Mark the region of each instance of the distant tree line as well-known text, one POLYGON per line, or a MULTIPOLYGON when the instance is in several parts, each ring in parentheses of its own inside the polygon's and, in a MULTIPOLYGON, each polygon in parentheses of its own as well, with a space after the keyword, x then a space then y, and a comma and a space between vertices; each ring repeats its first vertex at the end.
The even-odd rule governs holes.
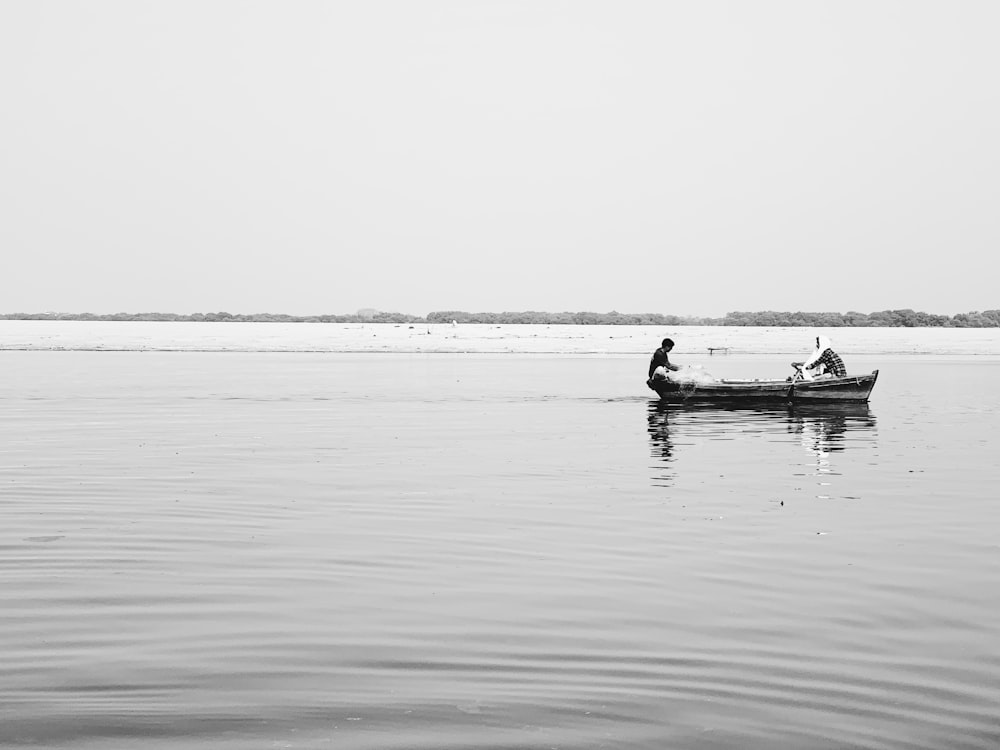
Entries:
POLYGON ((16 320, 146 321, 330 323, 406 323, 521 324, 705 326, 842 327, 928 327, 983 328, 1000 327, 1000 310, 975 311, 951 316, 930 314, 909 309, 898 309, 870 313, 850 312, 730 312, 721 318, 677 316, 654 313, 541 312, 535 311, 493 313, 489 312, 437 311, 423 317, 393 312, 366 311, 362 314, 301 316, 268 313, 248 314, 231 314, 227 312, 196 313, 188 315, 165 313, 126 313, 104 314, 78 313, 20 313, 0 314, 0 319, 16 320))
POLYGON ((217 312, 186 314, 162 313, 125 313, 103 314, 81 313, 24 313, 0 314, 0 319, 27 320, 104 321, 153 321, 176 322, 272 322, 295 323, 305 322, 312 323, 396 323, 425 322, 425 318, 406 314, 379 312, 370 314, 320 315, 304 316, 270 313, 242 314, 233 314, 226 312, 217 312))
POLYGON ((1000 310, 964 313, 953 316, 929 314, 908 309, 898 309, 871 313, 849 312, 730 312, 721 318, 676 316, 656 313, 619 313, 571 312, 557 313, 535 312, 471 313, 459 311, 432 312, 425 317, 427 323, 444 323, 454 321, 461 323, 506 324, 527 323, 540 324, 614 325, 705 326, 842 327, 1000 327, 1000 310))

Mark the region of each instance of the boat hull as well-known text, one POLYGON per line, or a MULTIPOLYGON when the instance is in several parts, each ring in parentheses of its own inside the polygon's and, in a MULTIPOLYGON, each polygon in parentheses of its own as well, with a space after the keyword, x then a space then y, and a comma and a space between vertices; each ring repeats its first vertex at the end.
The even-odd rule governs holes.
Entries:
POLYGON ((787 381, 769 380, 741 381, 725 380, 714 383, 679 383, 667 380, 650 381, 648 386, 659 394, 661 400, 673 403, 702 402, 737 403, 776 402, 815 403, 866 403, 878 377, 878 369, 868 374, 808 380, 787 381))

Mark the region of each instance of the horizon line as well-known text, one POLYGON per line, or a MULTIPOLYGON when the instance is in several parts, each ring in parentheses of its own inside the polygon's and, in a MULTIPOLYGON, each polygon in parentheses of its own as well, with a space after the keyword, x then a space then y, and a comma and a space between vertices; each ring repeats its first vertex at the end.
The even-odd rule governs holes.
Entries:
POLYGON ((654 316, 708 319, 719 319, 731 315, 777 314, 782 315, 849 315, 854 314, 869 315, 881 313, 908 313, 948 317, 965 314, 997 311, 992 309, 962 311, 957 313, 933 313, 913 308, 886 308, 866 312, 858 311, 784 309, 730 310, 720 315, 685 313, 669 313, 649 311, 622 312, 617 310, 602 311, 596 310, 549 310, 529 309, 500 311, 447 309, 433 310, 423 315, 395 310, 385 310, 374 308, 362 308, 353 312, 293 313, 261 311, 232 313, 224 310, 195 311, 191 313, 153 310, 135 311, 120 310, 98 313, 88 311, 78 312, 59 310, 28 312, 20 311, 0 312, 0 318, 10 319, 16 316, 84 316, 103 317, 123 315, 164 315, 182 317, 205 315, 228 316, 273 316, 307 318, 324 317, 371 317, 383 315, 394 315, 423 318, 433 315, 453 314, 472 315, 519 315, 528 314, 551 315, 578 315, 591 314, 607 316, 654 316))

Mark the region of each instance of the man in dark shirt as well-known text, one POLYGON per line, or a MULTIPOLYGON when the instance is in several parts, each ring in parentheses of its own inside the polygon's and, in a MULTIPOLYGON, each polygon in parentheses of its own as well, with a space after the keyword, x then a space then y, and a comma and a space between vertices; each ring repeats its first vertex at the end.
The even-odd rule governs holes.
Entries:
MULTIPOLYGON (((669 338, 665 338, 661 343, 661 347, 654 351, 649 364, 648 378, 652 380, 654 373, 658 367, 662 367, 668 371, 675 371, 680 369, 680 367, 672 364, 669 361, 668 355, 675 343, 669 338)), ((664 377, 666 373, 663 373, 664 377)))

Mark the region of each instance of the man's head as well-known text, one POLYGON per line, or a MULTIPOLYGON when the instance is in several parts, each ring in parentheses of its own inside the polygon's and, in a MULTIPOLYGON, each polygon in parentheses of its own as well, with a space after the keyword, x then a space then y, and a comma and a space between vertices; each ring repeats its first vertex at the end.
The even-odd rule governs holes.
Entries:
POLYGON ((666 338, 661 341, 661 346, 664 350, 669 351, 674 347, 674 342, 670 338, 666 338))

